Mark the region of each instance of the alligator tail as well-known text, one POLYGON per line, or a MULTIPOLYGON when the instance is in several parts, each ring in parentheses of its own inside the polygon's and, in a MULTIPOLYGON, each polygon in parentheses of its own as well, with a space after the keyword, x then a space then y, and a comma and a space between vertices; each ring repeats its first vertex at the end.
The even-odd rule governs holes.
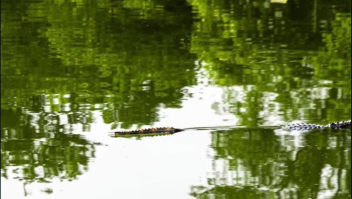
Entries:
POLYGON ((136 130, 128 131, 118 131, 114 132, 115 136, 126 135, 132 135, 141 134, 139 135, 146 134, 171 134, 179 132, 184 131, 184 129, 180 129, 171 127, 162 127, 158 128, 152 128, 136 130))

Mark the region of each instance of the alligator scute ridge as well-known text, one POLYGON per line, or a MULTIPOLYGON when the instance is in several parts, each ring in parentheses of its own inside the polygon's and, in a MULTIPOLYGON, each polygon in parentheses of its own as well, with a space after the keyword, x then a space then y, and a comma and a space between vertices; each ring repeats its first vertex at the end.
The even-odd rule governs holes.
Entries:
POLYGON ((305 123, 301 123, 291 124, 283 126, 281 126, 281 129, 286 130, 304 130, 323 129, 346 129, 351 128, 351 120, 347 121, 335 122, 325 125, 322 125, 305 123))
POLYGON ((157 128, 153 128, 143 129, 128 131, 118 131, 114 132, 115 136, 124 135, 134 135, 151 134, 171 134, 179 132, 184 131, 184 129, 180 129, 171 127, 159 127, 157 128))
MULTIPOLYGON (((280 128, 284 130, 303 130, 324 129, 346 129, 351 128, 351 120, 347 121, 335 122, 325 125, 323 125, 304 123, 300 123, 290 124, 279 127, 280 128)), ((158 135, 159 134, 173 134, 175 133, 184 131, 192 128, 183 129, 170 127, 157 127, 153 128, 143 129, 128 131, 118 131, 114 132, 115 136, 133 135, 154 134, 158 135)))
POLYGON ((130 138, 134 137, 132 138, 145 137, 153 137, 168 136, 173 135, 173 133, 163 132, 164 133, 160 133, 154 134, 156 133, 139 134, 115 134, 115 137, 119 137, 130 138))

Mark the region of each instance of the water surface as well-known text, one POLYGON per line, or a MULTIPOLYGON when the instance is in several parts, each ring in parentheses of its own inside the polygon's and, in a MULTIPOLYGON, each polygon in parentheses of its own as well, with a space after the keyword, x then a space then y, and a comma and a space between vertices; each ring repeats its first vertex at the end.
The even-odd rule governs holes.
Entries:
POLYGON ((3 0, 1 7, 1 198, 121 198, 230 199, 234 198, 297 199, 305 198, 324 199, 351 198, 351 131, 330 131, 290 132, 263 127, 296 122, 306 122, 322 124, 351 118, 351 2, 344 0, 327 1, 285 0, 219 0, 215 1, 193 0, 168 1, 123 0, 79 1, 69 0, 15 1, 3 0), (179 128, 202 127, 216 127, 201 131, 195 129, 168 136, 126 138, 110 137, 113 130, 136 129, 151 126, 171 126, 179 128), (216 128, 219 126, 240 126, 245 128, 216 128))

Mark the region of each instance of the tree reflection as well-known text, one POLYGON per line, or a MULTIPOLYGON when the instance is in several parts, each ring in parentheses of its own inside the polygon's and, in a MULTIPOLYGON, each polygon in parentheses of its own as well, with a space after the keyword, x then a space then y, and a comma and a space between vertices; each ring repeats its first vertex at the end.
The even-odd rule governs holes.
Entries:
POLYGON ((207 179, 208 184, 204 186, 193 186, 191 195, 197 198, 210 198, 211 194, 215 198, 319 198, 323 196, 329 196, 329 198, 347 198, 351 197, 350 183, 351 179, 351 141, 350 131, 343 132, 329 131, 323 132, 319 131, 315 131, 297 136, 285 135, 280 134, 280 130, 253 130, 240 129, 228 131, 218 131, 212 133, 212 141, 211 148, 213 148, 215 153, 213 160, 214 167, 207 179), (297 140, 303 143, 297 145, 297 140))
POLYGON ((80 135, 71 133, 69 129, 64 128, 66 124, 60 124, 60 120, 57 114, 51 113, 41 113, 33 114, 17 109, 13 110, 7 109, 1 109, 1 115, 6 115, 6 117, 1 117, 1 171, 2 177, 18 179, 24 182, 25 184, 33 182, 50 182, 54 179, 67 180, 74 180, 88 170, 89 159, 94 158, 95 149, 94 145, 80 135))
MULTIPOLYGON (((351 1, 342 0, 326 1, 289 0, 279 4, 266 0, 183 0, 178 1, 138 0, 129 1, 125 0, 74 1, 70 0, 42 1, 1 1, 1 109, 2 175, 6 178, 14 177, 29 182, 40 181, 45 182, 55 178, 72 180, 86 171, 89 159, 94 157, 94 145, 79 135, 72 134, 71 125, 82 124, 84 131, 89 131, 96 111, 101 113, 103 121, 113 127, 129 128, 133 125, 149 125, 159 120, 159 107, 180 108, 187 93, 184 88, 197 85, 197 60, 210 76, 212 83, 223 88, 225 92, 221 104, 224 110, 238 117, 240 125, 255 126, 276 121, 308 120, 320 123, 351 118, 351 56, 351 25, 350 12, 351 1)), ((235 131, 214 133, 212 146, 216 152, 215 160, 225 161, 227 167, 223 173, 232 173, 235 179, 230 178, 232 184, 227 183, 227 178, 210 177, 206 192, 200 193, 195 187, 194 196, 202 197, 212 193, 219 197, 275 198, 280 196, 304 198, 317 198, 324 190, 333 191, 335 199, 350 196, 350 168, 350 135, 342 133, 312 134, 305 135, 303 148, 293 145, 291 136, 279 136, 269 130, 254 131, 236 130, 235 131)))
POLYGON ((43 95, 50 111, 65 113, 73 112, 69 119, 77 118, 77 114, 81 114, 83 109, 88 111, 103 110, 104 114, 103 118, 106 123, 114 124, 118 123, 127 128, 134 124, 150 124, 158 120, 158 110, 159 106, 172 107, 180 107, 181 100, 185 93, 183 87, 196 84, 195 72, 196 68, 194 62, 197 58, 188 52, 189 38, 193 21, 191 7, 183 1, 176 4, 170 1, 163 2, 155 1, 136 1, 132 2, 108 1, 93 2, 84 1, 78 3, 74 1, 36 2, 2 3, 2 63, 1 96, 3 103, 11 107, 25 107, 33 111, 38 111, 37 102, 44 102, 43 95), (18 18, 18 10, 22 10, 24 17, 18 18), (166 8, 158 11, 154 6, 166 8), (21 34, 28 31, 32 34, 21 34), (14 23, 21 24, 15 27, 14 23))
POLYGON ((240 125, 254 126, 271 122, 272 118, 279 118, 284 121, 301 120, 307 120, 321 123, 351 118, 351 91, 350 87, 351 65, 350 55, 351 43, 351 35, 350 2, 342 1, 290 1, 281 4, 264 1, 243 1, 239 0, 227 1, 214 1, 190 0, 191 4, 197 9, 202 20, 196 21, 197 30, 192 32, 191 47, 191 52, 196 53, 209 73, 215 84, 225 87, 224 108, 240 118, 240 125), (331 6, 336 7, 336 12, 326 8, 331 6), (324 25, 318 25, 324 21, 324 25))
POLYGON ((48 182, 54 179, 73 180, 88 170, 88 161, 94 157, 94 145, 72 129, 72 125, 81 124, 83 131, 89 131, 96 118, 95 113, 101 113, 103 121, 116 129, 119 124, 123 129, 135 124, 147 125, 159 120, 158 111, 159 107, 180 107, 185 92, 182 88, 196 84, 196 66, 193 61, 197 58, 188 52, 190 34, 193 21, 191 7, 184 1, 176 3, 172 1, 105 1, 43 1, 33 2, 21 0, 16 2, 8 1, 1 1, 1 85, 1 121, 2 159, 1 166, 2 176, 22 180, 26 183, 35 182, 48 182), (161 6, 165 9, 154 9, 161 6))

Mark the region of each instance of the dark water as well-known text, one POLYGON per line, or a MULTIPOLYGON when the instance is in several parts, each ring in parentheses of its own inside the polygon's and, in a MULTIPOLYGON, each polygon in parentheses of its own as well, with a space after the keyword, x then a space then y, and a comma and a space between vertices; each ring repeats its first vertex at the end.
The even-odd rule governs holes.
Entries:
POLYGON ((130 198, 269 199, 326 199, 351 198, 351 131, 337 131, 288 132, 259 128, 193 130, 173 135, 132 139, 110 137, 109 132, 116 129, 134 129, 146 126, 169 126, 180 127, 238 125, 248 127, 283 124, 298 121, 323 124, 335 121, 351 119, 351 0, 207 0, 109 0, 89 1, 59 0, 53 1, 1 0, 1 198, 64 198, 130 198))

